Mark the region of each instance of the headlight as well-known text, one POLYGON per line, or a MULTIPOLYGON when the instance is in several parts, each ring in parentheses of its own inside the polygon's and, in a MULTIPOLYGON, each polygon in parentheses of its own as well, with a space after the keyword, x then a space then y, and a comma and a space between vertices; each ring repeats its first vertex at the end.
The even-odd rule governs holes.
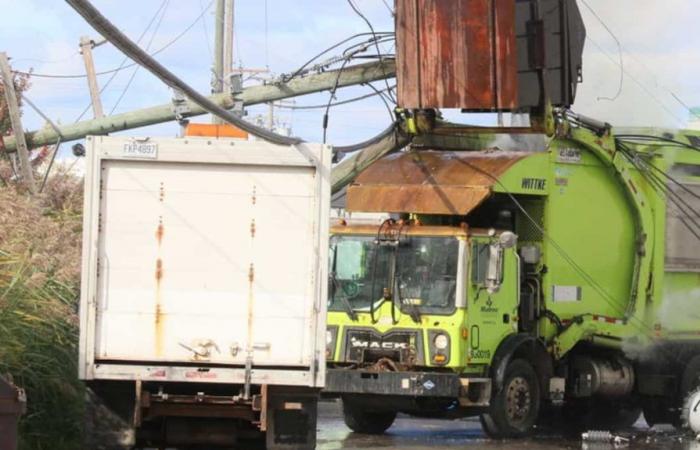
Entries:
POLYGON ((447 336, 443 334, 438 334, 434 339, 434 344, 436 349, 440 350, 444 350, 448 347, 449 343, 449 340, 447 336))

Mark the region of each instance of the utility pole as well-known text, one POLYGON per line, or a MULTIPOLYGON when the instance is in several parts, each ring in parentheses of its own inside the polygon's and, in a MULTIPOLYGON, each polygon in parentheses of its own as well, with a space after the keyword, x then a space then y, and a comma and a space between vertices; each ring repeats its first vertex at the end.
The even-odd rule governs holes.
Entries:
MULTIPOLYGON (((218 94, 224 92, 224 77, 225 29, 226 0, 216 0, 215 25, 214 23, 215 34, 214 63, 212 85, 212 94, 218 94)), ((212 123, 219 124, 224 122, 220 119, 212 114, 212 123)))
MULTIPOLYGON (((289 98, 348 86, 363 84, 395 76, 396 67, 394 61, 386 60, 382 62, 372 62, 344 68, 342 71, 336 70, 296 78, 292 81, 247 87, 234 98, 229 94, 217 94, 209 98, 223 108, 230 109, 234 107, 237 101, 243 102, 244 106, 258 105, 289 98)), ((87 120, 73 124, 59 125, 60 134, 49 127, 27 132, 27 143, 33 148, 45 145, 53 145, 60 136, 65 141, 80 139, 91 134, 106 134, 176 120, 178 115, 174 110, 173 102, 100 118, 87 120)), ((205 110, 187 99, 185 103, 186 111, 181 113, 183 118, 206 114, 205 110)), ((18 148, 15 136, 4 136, 5 151, 12 153, 18 148)))
POLYGON ((235 0, 225 0, 225 12, 224 35, 223 75, 223 92, 227 93, 231 93, 231 78, 233 74, 234 56, 234 42, 235 0))
POLYGON ((20 169, 23 181, 28 188, 31 194, 36 194, 35 182, 32 169, 29 160, 29 152, 24 132, 22 125, 17 96, 14 86, 13 76, 6 52, 0 52, 0 69, 4 86, 4 92, 12 127, 16 141, 20 164, 20 169))
POLYGON ((80 38, 80 45, 81 53, 83 57, 86 71, 92 104, 94 118, 99 118, 104 117, 103 109, 100 96, 100 92, 97 81, 95 68, 92 54, 92 50, 95 46, 95 44, 87 35, 80 38))
POLYGON ((216 0, 215 24, 214 25, 215 33, 214 66, 213 70, 212 91, 214 94, 223 92, 223 86, 224 64, 223 60, 224 56, 224 38, 225 4, 225 0, 216 0))

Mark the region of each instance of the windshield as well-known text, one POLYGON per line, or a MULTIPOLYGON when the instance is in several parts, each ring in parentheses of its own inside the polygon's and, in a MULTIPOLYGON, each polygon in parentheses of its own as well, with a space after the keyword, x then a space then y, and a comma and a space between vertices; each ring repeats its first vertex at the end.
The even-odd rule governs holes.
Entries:
POLYGON ((396 303, 404 313, 452 314, 455 306, 458 264, 459 240, 453 237, 422 237, 406 236, 402 237, 398 246, 387 243, 376 245, 374 236, 336 236, 331 237, 330 262, 329 309, 333 311, 356 310, 368 310, 372 301, 381 302, 385 288, 391 293, 396 303))
POLYGON ((402 311, 408 312, 412 309, 418 308, 421 313, 451 313, 454 309, 456 293, 459 246, 459 241, 453 237, 409 237, 402 239, 398 252, 396 280, 397 291, 396 296, 400 301, 402 311))
POLYGON ((329 309, 337 311, 345 310, 348 306, 355 310, 369 309, 371 302, 379 300, 383 295, 383 289, 390 285, 392 264, 390 262, 394 250, 389 246, 375 244, 375 238, 368 236, 331 236, 330 262, 329 309))

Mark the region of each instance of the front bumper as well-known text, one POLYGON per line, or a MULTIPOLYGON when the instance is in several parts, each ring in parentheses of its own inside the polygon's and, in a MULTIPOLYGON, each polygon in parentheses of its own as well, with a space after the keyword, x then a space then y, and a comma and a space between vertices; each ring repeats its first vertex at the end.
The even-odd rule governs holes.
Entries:
POLYGON ((354 394, 387 395, 395 396, 459 398, 463 391, 464 381, 457 374, 424 372, 373 372, 345 369, 328 369, 326 376, 326 386, 323 393, 328 394, 354 394))

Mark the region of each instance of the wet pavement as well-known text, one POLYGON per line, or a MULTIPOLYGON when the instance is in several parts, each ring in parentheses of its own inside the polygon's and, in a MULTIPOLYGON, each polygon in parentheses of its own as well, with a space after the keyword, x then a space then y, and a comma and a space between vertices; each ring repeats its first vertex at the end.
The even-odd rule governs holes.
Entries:
POLYGON ((700 443, 691 436, 681 434, 662 428, 649 430, 642 418, 629 432, 619 434, 630 439, 630 443, 623 446, 604 443, 585 443, 578 439, 565 438, 550 434, 537 435, 531 439, 507 441, 495 441, 487 439, 481 429, 478 419, 474 418, 457 420, 435 420, 400 416, 386 434, 379 436, 358 435, 349 431, 343 422, 341 410, 337 403, 329 402, 322 402, 319 409, 318 440, 317 450, 356 449, 361 450, 382 449, 438 450, 443 449, 488 450, 516 449, 539 450, 561 449, 592 450, 634 449, 649 450, 700 450, 700 443))

